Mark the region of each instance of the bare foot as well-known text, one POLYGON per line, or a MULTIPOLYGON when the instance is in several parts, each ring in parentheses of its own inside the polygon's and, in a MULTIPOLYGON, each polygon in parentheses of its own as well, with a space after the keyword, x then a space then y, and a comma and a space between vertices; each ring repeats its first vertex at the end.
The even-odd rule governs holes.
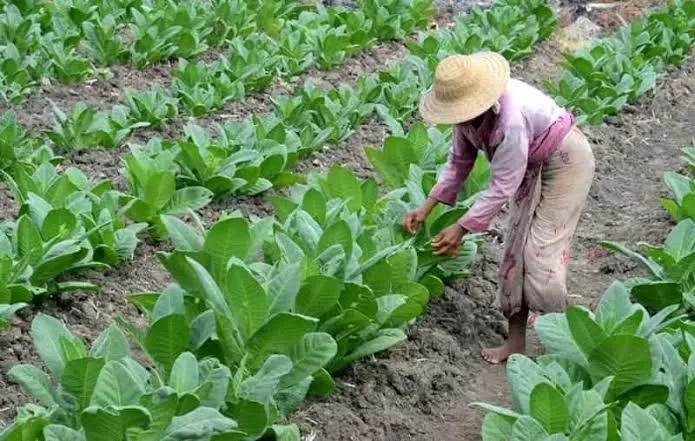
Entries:
POLYGON ((521 353, 525 352, 525 347, 512 345, 508 340, 504 345, 496 348, 491 348, 483 349, 482 354, 483 358, 490 364, 500 364, 505 362, 512 354, 521 353))

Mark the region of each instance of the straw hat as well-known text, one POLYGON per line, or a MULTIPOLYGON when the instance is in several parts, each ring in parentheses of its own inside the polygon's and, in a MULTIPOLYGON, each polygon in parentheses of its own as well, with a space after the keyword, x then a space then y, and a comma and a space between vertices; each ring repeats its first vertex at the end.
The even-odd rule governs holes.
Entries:
POLYGON ((440 62, 435 71, 433 89, 426 93, 422 99, 419 108, 421 116, 428 122, 436 124, 453 124, 467 122, 477 117, 494 105, 504 92, 510 77, 510 69, 509 64, 503 56, 492 52, 482 52, 471 55, 454 55, 446 58, 440 62))

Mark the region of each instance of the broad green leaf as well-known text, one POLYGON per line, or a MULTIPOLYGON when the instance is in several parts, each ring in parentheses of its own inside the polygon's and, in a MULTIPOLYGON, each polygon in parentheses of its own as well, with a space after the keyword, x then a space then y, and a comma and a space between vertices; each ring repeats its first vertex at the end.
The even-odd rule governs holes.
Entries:
POLYGON ((130 356, 130 350, 128 341, 124 334, 115 324, 111 324, 99 335, 92 345, 89 355, 95 358, 102 358, 106 361, 116 360, 130 356))
POLYGON ((666 439, 664 431, 659 424, 649 413, 633 403, 628 403, 622 413, 621 426, 621 441, 662 441, 666 439))
POLYGON ((139 399, 145 393, 145 384, 139 376, 128 368, 125 364, 119 361, 109 361, 100 371, 91 398, 91 405, 106 408, 112 406, 121 407, 135 405, 139 403, 139 399))
POLYGON ((621 322, 632 314, 632 306, 630 302, 630 295, 626 286, 619 282, 614 282, 605 292, 596 310, 596 319, 607 333, 611 333, 617 324, 621 322))
POLYGON ((160 441, 162 434, 170 424, 177 412, 178 404, 178 399, 176 394, 173 390, 166 388, 158 390, 151 394, 143 396, 141 400, 142 405, 150 411, 152 418, 152 424, 145 430, 139 433, 137 441, 160 441))
POLYGON ((344 167, 335 166, 330 169, 326 178, 326 186, 332 198, 338 198, 347 202, 348 209, 353 212, 357 212, 362 206, 360 185, 356 177, 344 167))
POLYGON ((638 284, 632 287, 631 292, 632 296, 641 304, 651 311, 659 311, 671 305, 677 305, 682 302, 683 296, 682 287, 680 283, 668 281, 650 281, 652 282, 638 284))
POLYGON ((66 426, 62 425, 54 424, 50 424, 44 428, 43 433, 45 441, 86 441, 86 440, 83 434, 66 426))
POLYGON ((65 237, 74 231, 77 224, 77 220, 74 214, 66 208, 60 208, 49 211, 43 222, 41 234, 46 238, 65 237))
POLYGON ((243 218, 229 218, 216 223, 205 236, 204 251, 211 256, 216 265, 225 267, 231 257, 236 257, 243 260, 247 257, 252 240, 248 223, 243 218))
POLYGON ((100 374, 106 363, 106 359, 88 357, 80 359, 69 361, 66 366, 61 379, 64 389, 75 397, 79 410, 83 410, 89 406, 100 374))
POLYGON ((515 408, 519 410, 522 414, 531 414, 531 405, 530 400, 532 392, 540 383, 550 383, 539 366, 530 359, 520 354, 514 354, 509 359, 507 363, 507 376, 515 408))
POLYGON ((188 352, 184 352, 176 359, 171 370, 169 382, 169 386, 173 387, 177 392, 181 394, 190 392, 199 386, 199 376, 198 361, 192 353, 188 352))
POLYGON ((371 355, 385 350, 402 342, 407 338, 403 330, 388 328, 379 330, 375 336, 362 344, 337 363, 335 370, 340 370, 351 363, 371 355))
POLYGON ((301 342, 292 348, 289 355, 292 361, 292 370, 282 380, 280 384, 280 388, 286 388, 294 385, 318 371, 329 363, 337 353, 337 344, 331 336, 325 333, 309 333, 304 336, 301 342))
POLYGON ((304 195, 302 201, 302 208, 314 218, 319 224, 323 224, 326 219, 326 201, 323 195, 315 189, 309 188, 304 195))
POLYGON ((587 310, 574 306, 570 306, 566 312, 566 316, 569 328, 576 344, 587 358, 591 354, 593 350, 607 338, 606 334, 596 322, 592 320, 587 310))
POLYGON ((246 379, 241 383, 238 393, 239 397, 248 400, 263 403, 267 403, 271 402, 278 391, 278 387, 282 378, 288 374, 292 368, 292 362, 288 356, 274 354, 267 358, 258 372, 254 375, 246 379))
POLYGON ((40 312, 32 322, 32 335, 34 346, 39 356, 48 369, 57 377, 60 378, 65 367, 65 361, 62 351, 60 342, 61 338, 72 340, 74 338, 64 325, 56 319, 40 312))
POLYGON ((604 340, 592 353, 589 358, 589 367, 592 378, 596 382, 610 376, 615 377, 613 383, 616 393, 621 393, 627 388, 635 384, 645 381, 650 377, 652 368, 652 358, 648 341, 640 337, 629 335, 614 335, 604 340))
POLYGON ((271 429, 274 432, 276 441, 301 441, 300 433, 299 429, 295 423, 290 425, 273 425, 271 429))
POLYGON ((329 226, 320 237, 316 254, 320 254, 332 246, 337 244, 342 246, 346 256, 348 259, 352 256, 352 252, 354 241, 351 230, 347 222, 341 220, 329 226))
POLYGON ((26 364, 18 364, 10 369, 7 375, 14 382, 20 385, 23 390, 31 396, 37 399, 44 407, 51 408, 56 404, 55 388, 50 379, 45 373, 35 366, 26 364))
POLYGON ((531 416, 539 422, 549 434, 564 433, 568 426, 570 421, 568 408, 565 403, 563 395, 554 387, 546 383, 541 383, 536 386, 531 393, 530 400, 530 404, 531 416))
POLYGON ((247 351, 249 355, 249 363, 251 367, 259 366, 268 354, 289 354, 290 350, 298 344, 308 332, 312 332, 315 328, 317 323, 317 319, 296 314, 284 313, 280 313, 273 316, 252 334, 248 340, 247 345, 247 351))
POLYGON ((515 422, 512 428, 512 439, 516 441, 533 441, 544 440, 549 435, 538 421, 531 417, 524 415, 515 422))
POLYGON ((302 285, 296 297, 294 308, 296 313, 311 317, 320 317, 334 307, 340 297, 341 286, 340 281, 332 277, 324 276, 314 276, 306 279, 302 285))
POLYGON ((238 425, 238 429, 246 433, 251 437, 258 437, 264 433, 271 423, 269 416, 264 405, 253 401, 240 400, 228 409, 228 414, 238 425))
POLYGON ((553 313, 543 315, 536 320, 535 329, 538 334, 543 345, 549 353, 563 356, 569 359, 583 367, 587 367, 587 360, 578 346, 573 337, 565 314, 553 313))
POLYGON ((196 210, 203 208, 209 204, 213 197, 213 193, 209 190, 203 187, 187 187, 176 190, 167 205, 162 208, 162 214, 176 215, 184 212, 189 209, 196 210))
POLYGON ((145 343, 148 353, 152 358, 156 362, 168 373, 171 369, 174 362, 180 354, 187 350, 190 339, 189 328, 184 315, 170 315, 161 318, 152 324, 146 336, 145 343))
POLYGON ((511 422, 507 419, 497 414, 490 413, 484 416, 481 432, 482 441, 507 441, 511 439, 513 422, 511 422))
POLYGON ((201 250, 203 240, 199 234, 179 219, 173 216, 167 215, 162 215, 161 218, 163 224, 167 231, 169 239, 177 250, 182 251, 189 251, 193 252, 201 250))
POLYGON ((245 336, 249 336, 266 320, 269 307, 269 302, 264 289, 246 269, 240 266, 233 265, 229 267, 227 277, 225 289, 225 296, 236 320, 245 336))
POLYGON ((269 315, 281 312, 289 312, 295 304, 295 300, 300 288, 301 268, 301 263, 297 262, 289 265, 281 266, 277 274, 268 281, 267 286, 267 292, 269 300, 269 315))
POLYGON ((152 313, 152 321, 156 321, 164 317, 177 314, 180 315, 185 315, 186 309, 184 303, 184 291, 178 285, 170 285, 163 290, 161 294, 157 298, 152 313))
POLYGON ((89 441, 112 441, 118 439, 123 439, 125 430, 124 418, 116 411, 103 409, 102 407, 90 406, 81 415, 81 420, 86 436, 89 441))
POLYGON ((208 309, 194 318, 191 322, 190 327, 190 334, 191 338, 190 347, 191 350, 197 350, 207 341, 214 336, 216 328, 216 324, 214 312, 212 310, 208 309))

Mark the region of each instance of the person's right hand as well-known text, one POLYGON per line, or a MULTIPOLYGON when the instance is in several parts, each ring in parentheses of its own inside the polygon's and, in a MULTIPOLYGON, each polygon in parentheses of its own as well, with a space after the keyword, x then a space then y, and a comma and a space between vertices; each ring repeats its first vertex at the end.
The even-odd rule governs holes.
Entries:
POLYGON ((422 225, 426 219, 427 215, 422 208, 418 208, 418 209, 410 211, 406 213, 402 222, 401 223, 402 228, 410 235, 415 235, 419 230, 422 225))

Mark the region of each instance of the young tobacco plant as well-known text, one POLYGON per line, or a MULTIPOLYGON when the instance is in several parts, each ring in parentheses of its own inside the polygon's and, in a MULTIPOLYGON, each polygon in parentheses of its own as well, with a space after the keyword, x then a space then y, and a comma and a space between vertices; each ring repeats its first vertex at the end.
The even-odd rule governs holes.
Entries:
POLYGON ((244 86, 244 93, 259 92, 267 88, 276 74, 281 61, 277 42, 263 34, 255 34, 245 39, 236 38, 230 42, 230 53, 235 55, 220 59, 221 67, 229 78, 235 82, 241 82, 244 86))
POLYGON ((342 85, 338 88, 332 88, 324 90, 309 83, 295 93, 295 97, 281 97, 272 100, 275 111, 286 124, 299 131, 307 129, 319 133, 325 130, 330 130, 330 135, 326 140, 332 144, 336 144, 348 138, 354 132, 354 128, 374 111, 374 106, 369 103, 365 103, 360 100, 359 95, 348 86, 342 85))
POLYGON ((231 41, 236 37, 247 37, 256 30, 255 15, 255 11, 250 9, 246 2, 239 0, 211 0, 208 4, 209 15, 207 20, 213 31, 208 35, 207 40, 210 45, 217 47, 224 45, 231 41))
POLYGON ((20 167, 32 171, 37 165, 47 162, 58 164, 62 159, 55 157, 50 147, 43 143, 39 139, 32 137, 20 127, 13 112, 6 112, 0 120, 0 172, 9 174, 11 177, 20 167))
POLYGON ((46 61, 40 54, 25 55, 20 52, 14 44, 8 43, 0 47, 0 97, 6 102, 16 104, 33 89, 37 86, 46 73, 47 67, 46 61))
MULTIPOLYGON (((373 221, 382 226, 398 225, 406 211, 422 204, 436 182, 438 172, 446 160, 451 144, 451 129, 443 132, 435 128, 427 129, 421 124, 415 124, 406 135, 391 136, 386 139, 383 149, 366 148, 366 155, 389 192, 377 205, 378 209, 373 210, 373 221)), ((487 160, 481 154, 469 176, 465 185, 459 195, 459 201, 455 207, 437 206, 425 222, 421 231, 414 239, 414 245, 419 253, 420 277, 446 279, 468 276, 466 268, 472 261, 477 251, 476 236, 474 235, 465 240, 461 249, 461 255, 456 259, 441 258, 434 256, 430 242, 438 233, 464 215, 477 196, 486 186, 489 181, 489 166, 487 160)), ((403 237, 401 231, 395 231, 396 237, 403 237)))
POLYGON ((213 29, 209 26, 207 6, 199 2, 180 2, 173 0, 160 0, 156 6, 156 12, 162 12, 162 22, 166 28, 175 28, 179 30, 173 37, 173 42, 175 49, 174 55, 184 58, 193 58, 205 52, 208 48, 206 41, 213 29))
POLYGON ((372 27, 368 31, 369 35, 379 40, 384 40, 402 38, 406 36, 413 30, 417 28, 425 28, 431 17, 435 14, 436 10, 431 0, 417 0, 413 1, 395 0, 358 0, 359 8, 371 22, 372 27))
POLYGON ((175 42, 178 34, 182 32, 181 26, 169 26, 163 16, 163 12, 148 11, 141 9, 132 9, 131 13, 133 20, 129 25, 131 31, 133 36, 133 44, 129 47, 130 51, 130 56, 134 64, 138 67, 143 67, 161 60, 165 60, 175 56, 177 49, 175 42))
POLYGON ((128 108, 118 105, 113 107, 111 114, 96 110, 83 103, 77 103, 71 110, 69 115, 53 104, 54 122, 54 128, 45 134, 58 150, 79 150, 99 147, 114 148, 122 145, 134 129, 150 125, 145 122, 132 122, 128 108))
POLYGON ((118 207, 119 194, 113 190, 111 181, 92 182, 77 168, 67 168, 60 176, 56 171, 55 167, 48 163, 44 163, 32 174, 23 169, 16 172, 13 177, 5 178, 12 189, 18 204, 23 204, 32 201, 44 210, 52 209, 65 209, 74 214, 76 224, 75 235, 80 234, 84 231, 88 232, 86 237, 92 248, 92 259, 105 265, 114 266, 123 260, 131 259, 139 241, 137 236, 148 224, 136 224, 126 225, 118 214, 118 207))
POLYGON ((127 114, 129 119, 139 124, 143 124, 148 125, 155 129, 160 127, 163 123, 176 117, 178 113, 177 100, 170 96, 158 86, 149 90, 143 91, 137 91, 130 89, 126 89, 127 114))
POLYGON ((74 47, 66 47, 63 41, 57 38, 53 35, 49 34, 42 39, 42 50, 45 56, 50 62, 48 70, 51 77, 62 83, 70 84, 84 81, 86 77, 92 73, 92 66, 89 60, 79 55, 77 51, 74 47))
MULTIPOLYGON (((32 321, 32 335, 34 347, 46 371, 34 365, 22 364, 14 366, 8 374, 9 378, 20 385, 27 394, 35 398, 39 404, 30 404, 20 408, 14 422, 0 433, 1 439, 12 439, 31 433, 36 439, 86 441, 129 439, 137 441, 185 439, 209 439, 220 436, 226 439, 242 439, 244 432, 239 431, 237 422, 222 412, 232 380, 231 372, 214 359, 197 360, 190 352, 182 352, 168 369, 148 370, 131 356, 129 345, 125 335, 114 325, 106 327, 88 351, 82 340, 72 335, 62 323, 48 315, 40 314, 32 321)), ((166 341, 161 340, 152 344, 161 349, 165 349, 166 341)))
POLYGON ((273 185, 270 179, 274 179, 288 167, 288 146, 284 144, 286 140, 284 128, 279 125, 280 130, 263 140, 263 145, 256 149, 253 143, 247 144, 228 137, 228 133, 240 136, 239 132, 222 130, 223 136, 213 140, 205 129, 194 125, 186 125, 186 138, 177 142, 169 148, 176 154, 176 161, 180 170, 176 178, 181 187, 198 185, 207 188, 217 196, 233 193, 254 195, 269 190, 273 185))
POLYGON ((177 68, 171 70, 174 81, 174 89, 179 102, 187 113, 194 116, 199 116, 220 108, 228 101, 241 99, 244 95, 244 86, 242 80, 233 80, 227 73, 225 62, 221 60, 213 64, 208 64, 201 62, 194 64, 181 59, 177 68))
POLYGON ((273 427, 275 422, 284 418, 300 404, 309 392, 334 387, 332 380, 322 369, 336 354, 336 343, 330 335, 317 331, 317 319, 289 309, 285 304, 293 288, 294 281, 275 279, 267 285, 259 283, 253 269, 242 260, 253 254, 252 248, 257 241, 243 219, 233 218, 224 219, 214 226, 204 238, 174 218, 168 218, 167 226, 175 226, 169 233, 185 250, 159 254, 160 259, 179 285, 172 285, 160 293, 140 293, 128 298, 146 313, 150 326, 144 334, 135 333, 135 339, 159 366, 172 366, 179 354, 189 351, 199 358, 217 357, 234 372, 231 388, 227 393, 225 414, 239 421, 238 429, 246 433, 245 440, 257 440, 272 431, 292 430, 292 440, 299 439, 293 428, 273 427), (167 345, 156 346, 156 342, 171 342, 167 345), (254 415, 252 420, 242 415, 254 415), (184 236, 189 239, 179 241, 184 236))
POLYGON ((159 240, 166 240, 166 231, 161 222, 161 215, 175 215, 204 207, 209 203, 213 196, 211 191, 203 187, 189 187, 176 189, 176 166, 174 153, 169 151, 140 149, 131 146, 131 153, 124 159, 124 173, 127 178, 130 193, 121 196, 122 211, 127 218, 135 222, 143 222, 149 224, 152 228, 152 236, 159 240))
POLYGON ((651 280, 640 278, 632 279, 630 283, 632 296, 649 309, 657 311, 672 305, 683 306, 690 310, 695 308, 695 300, 692 293, 695 288, 695 272, 693 268, 695 260, 695 222, 691 219, 685 219, 677 224, 667 237, 663 246, 654 246, 641 243, 642 253, 636 252, 621 244, 613 242, 601 242, 602 246, 610 250, 623 254, 647 271, 651 280))
MULTIPOLYGON (((679 222, 686 218, 695 219, 695 181, 689 176, 674 172, 667 172, 664 176, 664 181, 667 187, 673 196, 673 199, 661 198, 661 204, 675 220, 679 222)), ((687 147, 683 149, 685 155, 683 159, 689 169, 691 177, 695 169, 695 147, 687 147)))
POLYGON ((113 14, 102 17, 97 16, 90 20, 83 23, 82 28, 84 38, 81 42, 82 46, 88 51, 92 59, 102 66, 109 66, 113 64, 122 63, 129 59, 129 51, 125 46, 119 32, 119 24, 113 14))

